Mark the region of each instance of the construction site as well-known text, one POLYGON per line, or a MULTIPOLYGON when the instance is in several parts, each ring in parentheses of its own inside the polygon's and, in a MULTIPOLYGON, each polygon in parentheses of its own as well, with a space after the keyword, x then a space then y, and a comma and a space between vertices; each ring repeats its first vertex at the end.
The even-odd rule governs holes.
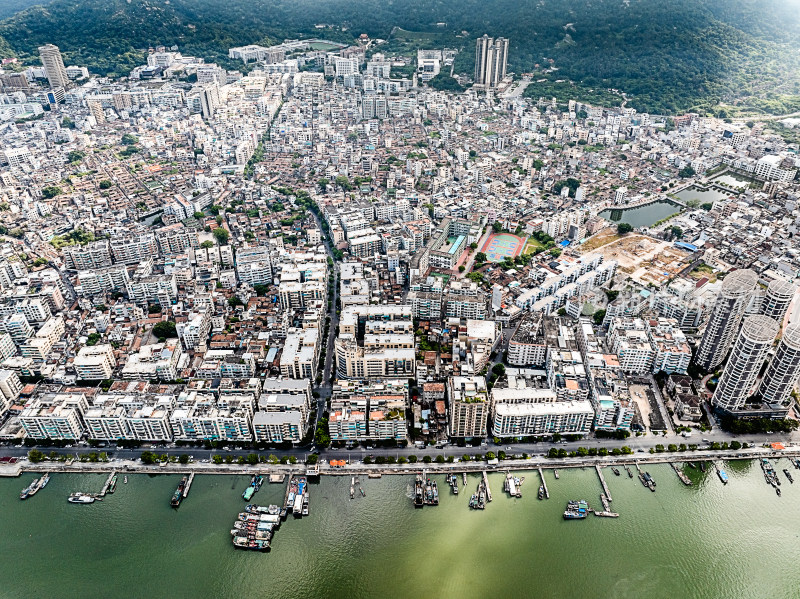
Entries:
POLYGON ((687 250, 677 247, 671 242, 659 240, 640 234, 619 235, 614 227, 608 227, 590 238, 580 248, 581 253, 600 252, 606 260, 615 260, 618 264, 618 271, 623 272, 634 280, 644 285, 651 283, 658 286, 676 276, 691 264, 691 255, 687 250))

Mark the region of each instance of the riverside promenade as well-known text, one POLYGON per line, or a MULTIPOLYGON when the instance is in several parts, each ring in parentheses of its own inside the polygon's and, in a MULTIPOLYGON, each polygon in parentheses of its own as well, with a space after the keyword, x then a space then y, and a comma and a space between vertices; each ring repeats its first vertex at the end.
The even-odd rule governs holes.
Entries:
MULTIPOLYGON (((760 447, 736 450, 706 450, 652 454, 648 453, 597 457, 551 458, 536 456, 526 459, 502 460, 495 464, 472 460, 467 462, 455 461, 451 463, 422 462, 402 464, 365 464, 359 461, 334 467, 321 459, 318 465, 319 475, 341 476, 366 475, 411 475, 423 469, 432 474, 446 474, 456 472, 480 473, 484 471, 494 471, 581 468, 601 466, 686 462, 691 461, 800 457, 800 446, 789 446, 782 450, 760 447)), ((0 476, 18 476, 24 472, 75 473, 106 473, 115 469, 120 472, 155 474, 259 474, 287 474, 307 468, 302 464, 278 464, 260 463, 255 465, 196 463, 183 464, 147 465, 138 460, 111 460, 107 462, 76 462, 69 463, 44 461, 34 464, 27 459, 21 459, 15 464, 0 465, 0 476)))

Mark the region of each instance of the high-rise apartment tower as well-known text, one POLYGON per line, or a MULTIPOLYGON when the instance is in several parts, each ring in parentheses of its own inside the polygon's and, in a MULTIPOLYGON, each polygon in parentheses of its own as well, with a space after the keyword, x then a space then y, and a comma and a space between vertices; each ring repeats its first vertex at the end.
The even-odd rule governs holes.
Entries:
POLYGON ((476 50, 475 73, 475 85, 490 89, 496 88, 506 75, 509 39, 503 38, 493 39, 485 35, 477 39, 476 50))
POLYGON ((762 301, 760 313, 770 317, 782 324, 783 320, 796 292, 796 287, 792 283, 780 279, 776 279, 771 282, 762 301))
POLYGON ((787 326, 779 343, 775 355, 764 374, 762 381, 759 387, 758 392, 763 401, 770 403, 780 403, 788 398, 797 381, 800 374, 800 324, 795 323, 787 326))
POLYGON ((52 44, 46 44, 38 48, 40 56, 49 84, 52 89, 60 88, 66 88, 69 82, 62 56, 58 47, 52 44))
POLYGON ((742 407, 749 395, 780 327, 775 320, 763 315, 753 315, 746 318, 737 339, 713 397, 712 404, 716 407, 731 411, 742 407))
POLYGON ((748 302, 757 283, 758 277, 756 273, 748 268, 731 272, 724 280, 721 289, 695 357, 695 363, 704 370, 710 372, 723 361, 735 337, 748 302))

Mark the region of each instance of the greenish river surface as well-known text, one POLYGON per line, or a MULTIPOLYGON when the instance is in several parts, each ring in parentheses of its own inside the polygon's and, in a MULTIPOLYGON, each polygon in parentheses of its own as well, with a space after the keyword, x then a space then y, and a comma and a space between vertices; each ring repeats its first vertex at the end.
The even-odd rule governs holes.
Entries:
MULTIPOLYGON (((568 499, 584 499, 599 509, 601 488, 594 468, 562 470, 557 481, 550 469, 544 472, 552 498, 538 501, 538 473, 527 470, 522 499, 510 499, 502 490, 503 473, 489 475, 494 501, 483 511, 469 511, 467 503, 480 478, 473 474, 455 497, 439 475, 440 506, 414 510, 410 497, 412 476, 385 476, 381 480, 361 478, 366 497, 349 498, 350 477, 326 477, 311 486, 310 515, 298 521, 290 517, 276 533, 270 554, 234 550, 229 533, 237 513, 245 506, 241 494, 249 479, 244 476, 199 475, 179 510, 170 509, 169 500, 180 478, 176 475, 130 475, 128 484, 119 483, 116 493, 92 505, 67 504, 67 495, 74 491, 98 492, 106 475, 55 474, 46 488, 24 502, 17 495, 35 476, 0 480, 0 598, 67 597, 214 597, 238 599, 312 597, 391 597, 472 598, 505 597, 567 598, 800 598, 800 473, 784 459, 773 461, 783 483, 781 498, 766 484, 757 461, 720 462, 731 478, 725 487, 713 472, 685 469, 696 484, 685 488, 669 465, 647 465, 658 486, 653 494, 637 480, 604 469, 618 519, 591 516, 581 521, 564 521, 561 516, 568 499), (799 482, 791 486, 781 471, 787 467, 799 482)), ((283 500, 284 486, 265 484, 253 500, 264 505, 283 500)))
POLYGON ((635 228, 642 227, 649 227, 665 218, 679 214, 682 210, 679 205, 667 200, 656 201, 643 205, 637 207, 624 209, 614 208, 605 209, 599 213, 600 217, 615 223, 627 223, 631 225, 635 228))

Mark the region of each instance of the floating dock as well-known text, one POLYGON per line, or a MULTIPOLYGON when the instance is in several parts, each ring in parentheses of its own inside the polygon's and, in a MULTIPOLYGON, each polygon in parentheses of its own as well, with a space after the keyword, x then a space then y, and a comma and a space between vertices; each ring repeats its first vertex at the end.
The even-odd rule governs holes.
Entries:
POLYGON ((488 475, 486 471, 482 472, 483 481, 485 486, 487 501, 490 502, 492 501, 492 497, 489 485, 488 479, 488 475))
POLYGON ((604 491, 605 496, 608 500, 611 503, 612 499, 610 492, 608 488, 601 469, 599 465, 595 465, 596 470, 602 486, 604 491))
POLYGON ((282 484, 285 480, 287 475, 283 474, 270 474, 269 477, 269 483, 274 484, 282 484))
POLYGON ((183 497, 185 498, 188 496, 189 492, 191 486, 195 476, 195 472, 191 472, 188 479, 183 491, 183 497))
POLYGON ((112 470, 107 479, 99 494, 100 498, 106 495, 107 493, 112 480, 116 474, 116 470, 112 470))
POLYGON ((541 466, 538 470, 540 476, 541 482, 544 492, 545 498, 549 499, 549 491, 546 484, 545 479, 541 466))

